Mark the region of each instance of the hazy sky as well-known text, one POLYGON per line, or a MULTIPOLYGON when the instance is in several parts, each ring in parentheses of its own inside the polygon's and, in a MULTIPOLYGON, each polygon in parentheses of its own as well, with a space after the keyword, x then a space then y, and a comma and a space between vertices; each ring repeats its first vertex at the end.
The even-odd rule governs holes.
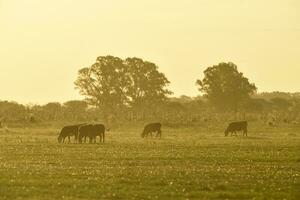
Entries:
POLYGON ((63 101, 82 98, 74 88, 74 82, 76 78, 78 69, 89 66, 94 62, 97 56, 112 55, 123 58, 136 56, 155 63, 159 66, 160 71, 164 72, 171 82, 170 89, 174 91, 176 96, 183 94, 195 96, 198 92, 195 83, 196 79, 203 77, 203 70, 207 67, 220 62, 234 62, 249 79, 256 84, 260 91, 300 91, 300 0, 164 0, 34 0, 0 0, 0 100, 13 100, 23 103, 45 103, 49 101, 63 101))

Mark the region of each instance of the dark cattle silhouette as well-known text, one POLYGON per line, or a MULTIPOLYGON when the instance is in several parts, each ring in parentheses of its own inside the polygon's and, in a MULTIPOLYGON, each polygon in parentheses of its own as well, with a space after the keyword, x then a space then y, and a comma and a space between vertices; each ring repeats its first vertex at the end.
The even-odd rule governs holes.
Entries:
POLYGON ((144 139, 145 136, 147 138, 149 134, 152 138, 152 133, 156 133, 156 137, 160 137, 161 139, 161 123, 151 123, 149 124, 148 124, 145 126, 143 131, 141 135, 144 139))
MULTIPOLYGON (((99 136, 99 142, 105 142, 105 133, 106 129, 104 125, 102 124, 94 124, 93 127, 94 131, 93 134, 93 138, 95 141, 96 143, 96 137, 99 136)), ((108 128, 107 131, 109 131, 108 128)))
POLYGON ((236 135, 236 132, 239 131, 243 131, 243 136, 247 136, 247 130, 248 122, 246 121, 242 121, 238 122, 234 122, 230 123, 225 131, 225 136, 229 136, 228 135, 230 132, 232 137, 233 133, 236 135))
POLYGON ((86 142, 86 138, 88 137, 91 143, 92 137, 92 133, 93 125, 91 124, 88 124, 81 126, 79 129, 78 139, 79 143, 82 143, 82 139, 84 138, 84 142, 86 142))
POLYGON ((78 131, 80 126, 85 125, 86 124, 78 124, 76 125, 72 125, 63 127, 58 137, 58 142, 60 143, 64 143, 66 137, 68 137, 69 142, 71 142, 70 139, 71 136, 74 136, 74 142, 77 142, 78 140, 78 131))
POLYGON ((99 136, 99 142, 104 142, 105 140, 105 130, 106 130, 104 125, 102 124, 86 124, 88 125, 81 126, 79 129, 79 142, 82 143, 82 139, 84 138, 85 139, 84 141, 86 142, 86 139, 88 136, 90 144, 91 143, 96 143, 96 137, 99 136))

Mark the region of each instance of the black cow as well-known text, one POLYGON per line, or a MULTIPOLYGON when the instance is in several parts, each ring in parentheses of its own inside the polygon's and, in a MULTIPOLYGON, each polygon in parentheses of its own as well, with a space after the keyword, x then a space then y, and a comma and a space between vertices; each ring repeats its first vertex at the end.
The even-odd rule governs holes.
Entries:
POLYGON ((147 138, 149 134, 150 134, 152 138, 152 133, 156 133, 156 137, 160 137, 161 139, 161 125, 162 127, 161 123, 151 123, 149 124, 148 124, 145 126, 143 131, 141 135, 144 139, 145 136, 147 138))
POLYGON ((82 143, 82 139, 85 138, 85 142, 87 137, 89 138, 89 142, 92 143, 92 142, 96 143, 96 137, 99 136, 100 138, 99 142, 104 142, 105 140, 105 130, 106 130, 104 125, 102 124, 90 124, 82 126, 79 129, 79 142, 82 143))
POLYGON ((76 125, 72 125, 63 127, 58 137, 58 142, 60 143, 64 143, 65 138, 68 137, 69 142, 71 142, 70 139, 71 136, 74 136, 74 141, 77 142, 78 140, 78 131, 80 126, 84 125, 86 124, 78 124, 76 125))
POLYGON ((236 132, 239 131, 243 131, 243 136, 247 136, 247 130, 248 122, 246 121, 242 121, 238 122, 234 122, 230 123, 225 131, 225 136, 229 136, 228 135, 230 132, 232 137, 233 133, 236 135, 236 132))
POLYGON ((82 126, 81 126, 78 131, 79 132, 78 137, 79 144, 80 143, 82 143, 82 139, 84 138, 84 142, 86 142, 86 138, 88 137, 90 142, 91 142, 93 136, 92 135, 93 129, 93 125, 91 124, 87 124, 82 126))
MULTIPOLYGON (((95 124, 93 125, 94 129, 94 139, 96 143, 96 137, 99 136, 99 142, 105 142, 105 133, 106 129, 104 125, 102 124, 95 124)), ((107 131, 109 131, 108 128, 107 131)))

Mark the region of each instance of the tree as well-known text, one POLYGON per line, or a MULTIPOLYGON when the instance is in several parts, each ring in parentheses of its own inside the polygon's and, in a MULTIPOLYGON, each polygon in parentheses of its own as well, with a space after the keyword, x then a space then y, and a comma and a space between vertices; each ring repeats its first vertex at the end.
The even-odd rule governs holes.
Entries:
POLYGON ((196 84, 200 86, 199 90, 205 94, 208 99, 217 109, 222 110, 232 110, 237 112, 239 105, 245 100, 249 99, 250 95, 256 92, 257 88, 253 83, 249 83, 248 79, 242 75, 244 73, 239 72, 236 65, 232 63, 221 63, 207 68, 204 72, 205 77, 201 80, 197 80, 196 84))
POLYGON ((44 114, 43 118, 46 120, 51 120, 49 121, 61 119, 61 114, 62 116, 63 110, 62 105, 58 102, 49 102, 51 103, 47 103, 47 104, 42 106, 43 116, 44 114))
POLYGON ((112 116, 117 116, 117 114, 122 108, 128 100, 126 95, 128 83, 129 82, 127 73, 126 69, 123 64, 123 62, 120 58, 111 56, 102 56, 97 58, 95 63, 90 67, 83 68, 79 70, 78 78, 75 82, 76 88, 79 89, 80 93, 86 97, 87 102, 98 107, 102 110, 104 119, 106 121, 112 116))
POLYGON ((276 97, 274 98, 273 98, 270 100, 273 104, 276 109, 280 111, 288 111, 288 107, 289 109, 292 105, 291 101, 290 103, 289 100, 282 98, 276 97))
POLYGON ((81 120, 85 119, 87 107, 88 107, 87 103, 84 101, 76 100, 72 100, 64 103, 66 115, 67 115, 67 119, 77 120, 81 120))
POLYGON ((270 110, 271 108, 271 103, 268 101, 264 99, 260 98, 249 98, 248 100, 243 102, 243 109, 248 112, 255 112, 257 113, 262 112, 266 110, 270 110))
POLYGON ((156 110, 157 106, 161 104, 168 97, 166 96, 173 93, 165 87, 170 83, 163 73, 159 72, 157 66, 153 63, 145 61, 139 58, 128 58, 123 62, 128 71, 129 79, 129 83, 127 95, 128 97, 130 106, 136 115, 153 115, 156 110))
POLYGON ((97 106, 102 111, 105 122, 110 117, 117 118, 130 107, 130 108, 144 106, 148 103, 152 104, 167 97, 165 96, 171 93, 170 91, 165 89, 165 87, 169 82, 164 75, 158 71, 158 67, 154 64, 138 58, 128 58, 124 61, 118 57, 108 56, 103 57, 98 57, 95 64, 90 67, 87 67, 80 70, 76 81, 75 82, 76 88, 79 89, 80 93, 85 96, 88 103, 97 106))
POLYGON ((26 108, 24 105, 16 103, 17 102, 1 101, 0 102, 0 121, 25 121, 27 116, 27 113, 26 108))

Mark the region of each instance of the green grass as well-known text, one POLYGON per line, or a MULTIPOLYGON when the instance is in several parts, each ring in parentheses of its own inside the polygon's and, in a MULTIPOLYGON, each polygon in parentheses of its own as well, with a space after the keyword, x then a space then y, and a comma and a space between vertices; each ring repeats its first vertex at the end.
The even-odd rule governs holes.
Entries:
POLYGON ((141 130, 136 128, 112 130, 107 135, 107 142, 103 144, 57 144, 57 129, 40 129, 36 128, 24 129, 18 128, 0 131, 0 199, 141 199, 281 199, 300 199, 300 128, 293 127, 253 129, 249 133, 249 137, 224 137, 222 132, 217 130, 201 128, 183 128, 177 129, 164 127, 163 132, 163 138, 160 140, 139 138, 141 130))

